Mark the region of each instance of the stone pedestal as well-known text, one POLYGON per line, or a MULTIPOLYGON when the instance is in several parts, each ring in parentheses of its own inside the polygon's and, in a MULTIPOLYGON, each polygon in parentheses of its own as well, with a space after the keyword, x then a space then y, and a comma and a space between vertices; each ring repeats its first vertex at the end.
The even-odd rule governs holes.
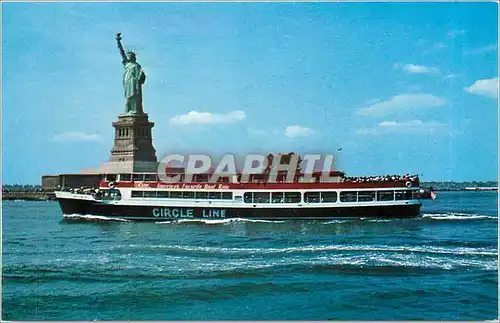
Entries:
POLYGON ((157 159, 155 150, 152 141, 152 129, 154 126, 154 122, 149 122, 147 114, 127 115, 119 115, 118 121, 112 123, 115 130, 115 134, 114 145, 111 151, 111 156, 108 162, 103 164, 101 168, 106 169, 106 172, 110 172, 113 169, 129 172, 156 172, 157 159))

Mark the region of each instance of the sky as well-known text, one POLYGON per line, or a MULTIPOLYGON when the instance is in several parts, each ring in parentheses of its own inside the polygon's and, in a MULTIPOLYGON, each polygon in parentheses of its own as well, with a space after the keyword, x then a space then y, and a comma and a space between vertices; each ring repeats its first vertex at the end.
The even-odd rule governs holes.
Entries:
POLYGON ((419 174, 424 181, 449 181, 496 180, 498 176, 498 10, 495 3, 118 3, 2 3, 2 179, 4 184, 39 184, 41 175, 78 172, 82 169, 97 166, 109 159, 114 132, 111 124, 124 109, 122 81, 123 67, 115 39, 116 33, 121 31, 125 48, 134 51, 147 76, 143 89, 144 109, 155 124, 153 135, 158 159, 170 153, 242 154, 266 152, 337 153, 336 167, 351 176, 408 173, 419 174))

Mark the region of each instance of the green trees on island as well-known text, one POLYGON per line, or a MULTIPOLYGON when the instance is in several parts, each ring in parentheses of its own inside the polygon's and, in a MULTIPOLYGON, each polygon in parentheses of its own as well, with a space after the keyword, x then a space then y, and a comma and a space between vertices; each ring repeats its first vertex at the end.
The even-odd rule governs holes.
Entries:
POLYGON ((447 181, 443 182, 435 181, 429 181, 427 182, 421 182, 421 187, 432 187, 436 190, 461 190, 467 187, 498 187, 498 182, 494 181, 469 181, 463 182, 447 181))
POLYGON ((16 184, 11 185, 5 184, 7 185, 2 185, 2 191, 6 191, 25 192, 38 192, 42 190, 42 186, 41 185, 37 185, 25 184, 26 185, 16 184))

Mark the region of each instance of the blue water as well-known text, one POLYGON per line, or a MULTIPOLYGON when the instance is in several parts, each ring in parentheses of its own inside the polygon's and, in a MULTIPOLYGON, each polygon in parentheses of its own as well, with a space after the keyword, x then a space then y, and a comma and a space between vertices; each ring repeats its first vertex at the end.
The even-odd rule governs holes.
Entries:
POLYGON ((56 202, 32 202, 8 201, 3 203, 3 289, 2 320, 329 320, 490 320, 498 317, 497 200, 497 192, 441 192, 436 201, 425 201, 421 219, 377 220, 289 221, 278 223, 239 221, 228 222, 140 223, 96 220, 89 217, 63 219, 56 202))

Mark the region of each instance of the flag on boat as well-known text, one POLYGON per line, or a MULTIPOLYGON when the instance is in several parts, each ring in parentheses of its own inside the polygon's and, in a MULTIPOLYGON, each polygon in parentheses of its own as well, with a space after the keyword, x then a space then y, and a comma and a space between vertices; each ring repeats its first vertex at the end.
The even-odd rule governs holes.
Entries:
POLYGON ((430 196, 433 201, 434 200, 438 197, 437 196, 432 190, 430 193, 430 196))

